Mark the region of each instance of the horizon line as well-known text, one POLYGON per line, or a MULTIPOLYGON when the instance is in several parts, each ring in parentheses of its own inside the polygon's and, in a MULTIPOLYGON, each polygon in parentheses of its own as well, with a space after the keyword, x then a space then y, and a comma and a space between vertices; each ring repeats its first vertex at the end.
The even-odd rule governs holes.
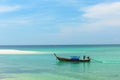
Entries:
POLYGON ((37 44, 39 45, 33 44, 18 44, 14 45, 0 45, 1 46, 98 46, 96 45, 100 46, 111 45, 111 46, 114 45, 120 45, 120 44, 37 44))

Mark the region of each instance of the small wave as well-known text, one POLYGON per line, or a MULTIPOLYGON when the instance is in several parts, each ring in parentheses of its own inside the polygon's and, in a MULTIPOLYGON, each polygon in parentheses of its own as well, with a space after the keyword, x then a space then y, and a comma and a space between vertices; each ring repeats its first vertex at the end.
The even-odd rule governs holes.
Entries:
POLYGON ((48 52, 46 52, 34 51, 30 51, 20 50, 8 49, 1 49, 0 52, 0 54, 44 54, 48 52))
POLYGON ((120 61, 102 61, 102 63, 109 64, 120 64, 120 61))
POLYGON ((105 61, 101 60, 92 59, 92 61, 96 63, 97 61, 97 63, 110 64, 120 64, 120 60, 103 60, 105 61))
POLYGON ((120 61, 119 60, 113 61, 115 60, 111 61, 106 60, 108 61, 97 60, 93 60, 93 62, 101 63, 106 64, 120 64, 120 61))

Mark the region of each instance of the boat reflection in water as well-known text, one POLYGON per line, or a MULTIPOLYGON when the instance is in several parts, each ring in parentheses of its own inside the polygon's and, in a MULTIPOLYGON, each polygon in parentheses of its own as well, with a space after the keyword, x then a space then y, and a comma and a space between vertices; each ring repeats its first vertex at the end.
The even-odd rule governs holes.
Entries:
MULTIPOLYGON (((84 73, 89 72, 91 69, 90 70, 91 66, 90 68, 91 64, 90 62, 82 62, 70 61, 72 62, 66 61, 60 61, 62 60, 56 62, 56 66, 60 68, 58 69, 64 72, 61 74, 66 73, 64 71, 68 70, 68 72, 70 71, 79 73, 83 72, 84 73)), ((69 73, 67 73, 67 74, 68 74, 69 73)))

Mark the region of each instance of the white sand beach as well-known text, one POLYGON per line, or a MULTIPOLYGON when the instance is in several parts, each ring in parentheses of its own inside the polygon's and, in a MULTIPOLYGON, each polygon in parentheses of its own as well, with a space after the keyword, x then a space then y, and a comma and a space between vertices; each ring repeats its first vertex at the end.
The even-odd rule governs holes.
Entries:
POLYGON ((17 50, 13 50, 9 49, 11 50, 7 49, 1 49, 0 52, 0 54, 42 54, 46 52, 41 52, 33 51, 29 51, 17 50))

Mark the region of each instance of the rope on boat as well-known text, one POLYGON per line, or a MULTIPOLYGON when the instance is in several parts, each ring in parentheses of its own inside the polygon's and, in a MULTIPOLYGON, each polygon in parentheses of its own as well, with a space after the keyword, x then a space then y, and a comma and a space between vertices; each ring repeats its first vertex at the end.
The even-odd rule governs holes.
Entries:
POLYGON ((98 60, 92 59, 91 60, 101 63, 103 62, 98 60))

